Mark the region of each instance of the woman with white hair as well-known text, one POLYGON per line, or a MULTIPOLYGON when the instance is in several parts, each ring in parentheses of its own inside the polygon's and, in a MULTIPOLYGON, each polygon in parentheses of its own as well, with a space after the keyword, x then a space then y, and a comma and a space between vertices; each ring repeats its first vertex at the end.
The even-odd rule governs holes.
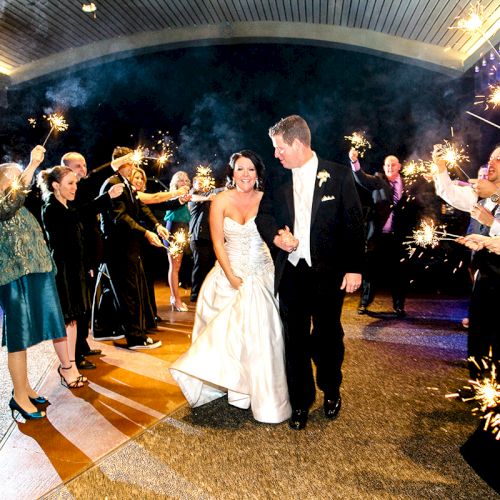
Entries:
POLYGON ((30 163, 24 171, 16 163, 5 163, 0 165, 0 267, 2 271, 0 278, 0 307, 3 311, 3 329, 2 344, 8 348, 8 367, 14 387, 13 396, 8 403, 14 419, 16 412, 26 419, 39 419, 45 417, 45 413, 36 406, 48 403, 46 398, 37 394, 28 380, 27 367, 27 348, 48 339, 52 339, 62 367, 66 369, 64 379, 69 381, 78 379, 79 374, 75 366, 70 364, 63 318, 54 278, 54 266, 40 227, 34 216, 23 205, 35 171, 43 160, 45 149, 41 146, 36 146, 31 153, 30 163))

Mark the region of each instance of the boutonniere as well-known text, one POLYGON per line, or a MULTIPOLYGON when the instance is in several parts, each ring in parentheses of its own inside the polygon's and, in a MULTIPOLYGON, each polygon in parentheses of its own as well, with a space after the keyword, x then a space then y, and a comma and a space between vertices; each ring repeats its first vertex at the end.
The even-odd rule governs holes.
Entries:
POLYGON ((330 196, 324 195, 326 196, 323 196, 321 200, 322 202, 334 200, 335 198, 336 197, 332 195, 330 196))
POLYGON ((320 187, 330 178, 330 174, 325 170, 323 170, 317 173, 317 179, 319 179, 319 187, 320 187))

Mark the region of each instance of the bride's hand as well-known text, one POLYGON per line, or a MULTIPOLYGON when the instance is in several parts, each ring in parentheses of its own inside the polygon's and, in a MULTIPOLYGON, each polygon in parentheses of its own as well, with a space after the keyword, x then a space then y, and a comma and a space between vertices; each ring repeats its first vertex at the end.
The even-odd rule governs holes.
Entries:
POLYGON ((228 279, 231 285, 234 289, 238 290, 239 288, 243 283, 243 279, 237 276, 232 276, 228 278, 228 279))

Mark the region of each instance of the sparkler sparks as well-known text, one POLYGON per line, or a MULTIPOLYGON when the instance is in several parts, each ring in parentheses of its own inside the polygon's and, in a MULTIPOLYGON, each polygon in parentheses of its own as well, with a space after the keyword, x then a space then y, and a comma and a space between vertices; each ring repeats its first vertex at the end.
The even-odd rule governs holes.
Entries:
POLYGON ((451 29, 458 29, 466 31, 473 33, 480 30, 484 22, 483 18, 484 14, 484 10, 480 2, 477 2, 470 5, 466 16, 462 18, 458 18, 456 25, 448 27, 451 29))
POLYGON ((464 171, 460 165, 461 162, 468 162, 469 158, 465 151, 466 150, 462 147, 454 144, 446 140, 444 140, 442 144, 435 145, 435 150, 438 155, 447 163, 447 166, 452 168, 454 167, 460 170, 466 177, 468 179, 470 178, 468 174, 464 171))
POLYGON ((499 59, 500 55, 495 47, 487 37, 482 28, 485 23, 484 14, 484 9, 480 2, 478 1, 474 3, 471 3, 467 12, 466 16, 457 18, 456 24, 449 27, 449 29, 458 29, 468 33, 471 35, 478 33, 482 36, 491 47, 499 59))
POLYGON ((369 141, 365 138, 364 132, 354 131, 351 135, 345 136, 343 138, 350 142, 352 148, 358 151, 360 157, 363 157, 366 150, 371 149, 371 145, 369 141))
POLYGON ((186 230, 182 228, 170 235, 167 248, 168 252, 174 257, 182 255, 184 251, 189 245, 190 241, 189 234, 185 231, 186 230))
POLYGON ((412 160, 404 164, 401 170, 401 174, 405 179, 407 184, 411 184, 417 181, 418 177, 423 177, 426 181, 430 182, 434 173, 436 172, 437 168, 435 164, 430 161, 425 161, 420 159, 418 160, 412 160))
POLYGON ((489 85, 489 92, 488 96, 484 95, 477 95, 476 98, 483 98, 473 103, 476 105, 481 104, 485 104, 485 111, 491 108, 493 109, 500 105, 500 84, 495 85, 489 85))
POLYGON ((202 191, 207 192, 215 188, 215 180, 212 175, 212 170, 210 166, 199 165, 196 169, 196 174, 197 180, 202 191))
POLYGON ((53 131, 57 131, 59 132, 68 130, 68 125, 64 117, 61 114, 55 113, 47 116, 44 116, 49 122, 51 126, 50 130, 48 134, 42 144, 42 146, 45 146, 47 142, 53 131))
POLYGON ((434 248, 438 245, 440 241, 454 241, 461 236, 448 233, 444 225, 436 226, 434 221, 432 220, 427 221, 423 220, 417 229, 413 230, 413 235, 404 243, 410 247, 414 244, 417 246, 434 248))
POLYGON ((33 127, 31 128, 35 128, 37 124, 37 122, 36 118, 30 117, 29 119, 28 117, 28 123, 33 127))
POLYGON ((490 350, 490 356, 481 358, 481 364, 480 366, 474 358, 469 358, 468 361, 472 362, 487 375, 475 380, 469 380, 470 385, 464 387, 466 393, 471 395, 462 396, 460 393, 449 394, 445 397, 452 398, 456 398, 460 397, 464 402, 469 401, 477 402, 477 406, 472 409, 472 413, 479 416, 484 422, 484 430, 490 430, 495 436, 495 440, 500 440, 500 384, 497 379, 496 372, 496 366, 492 359, 490 350))

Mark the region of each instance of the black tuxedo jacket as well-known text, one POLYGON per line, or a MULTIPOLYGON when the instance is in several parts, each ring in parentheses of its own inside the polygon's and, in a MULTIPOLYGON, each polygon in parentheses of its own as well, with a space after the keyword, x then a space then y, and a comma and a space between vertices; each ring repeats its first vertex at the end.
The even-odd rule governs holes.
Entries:
POLYGON ((134 254, 139 255, 140 251, 140 246, 145 236, 147 230, 154 230, 156 226, 159 222, 147 206, 137 198, 131 187, 119 173, 117 173, 105 181, 101 188, 101 193, 107 192, 114 185, 121 183, 125 183, 126 185, 121 196, 113 199, 110 208, 102 212, 101 227, 107 242, 111 244, 113 249, 134 254))
POLYGON ((411 234, 418 221, 417 210, 416 204, 410 201, 411 197, 407 192, 403 180, 403 191, 400 198, 395 206, 393 206, 392 191, 390 183, 384 174, 380 173, 374 175, 370 175, 361 170, 353 172, 356 182, 362 187, 371 192, 374 206, 373 214, 371 218, 367 223, 369 227, 367 232, 370 239, 379 236, 391 212, 394 211, 393 220, 393 231, 395 236, 402 239, 411 234))
MULTIPOLYGON (((361 204, 350 169, 342 165, 318 159, 318 177, 315 181, 311 218, 310 243, 312 268, 318 271, 337 272, 343 274, 347 272, 361 273, 364 255, 364 230, 361 204), (326 180, 321 182, 320 176, 326 180)), ((280 166, 269 173, 264 193, 256 220, 257 227, 262 237, 269 247, 275 261, 275 293, 277 293, 279 285, 289 254, 274 245, 273 240, 279 230, 287 226, 293 231, 295 218, 292 171, 280 166)))

